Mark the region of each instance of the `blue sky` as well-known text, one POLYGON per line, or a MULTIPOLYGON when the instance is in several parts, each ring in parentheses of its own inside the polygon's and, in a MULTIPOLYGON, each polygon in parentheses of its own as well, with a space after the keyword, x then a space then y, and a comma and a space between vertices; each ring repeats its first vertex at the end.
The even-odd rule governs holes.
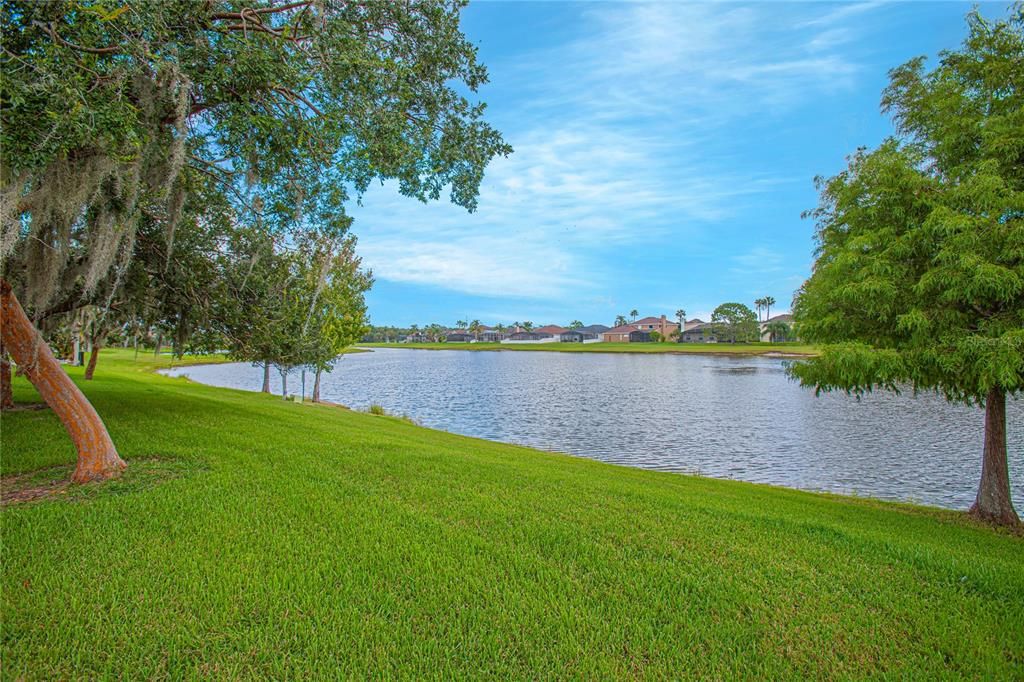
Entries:
MULTIPOLYGON (((888 69, 914 56, 956 47, 964 37, 967 3, 804 3, 712 4, 596 2, 476 2, 463 11, 463 28, 489 69, 491 82, 479 94, 488 104, 488 119, 516 149, 514 154, 489 165, 477 212, 470 214, 446 201, 427 205, 399 196, 391 186, 374 187, 352 211, 364 263, 374 270, 376 283, 367 300, 373 324, 445 323, 476 318, 488 324, 513 321, 611 323, 617 314, 670 315, 679 307, 705 320, 718 303, 774 296, 780 312, 788 309, 794 291, 808 275, 813 255, 813 225, 799 215, 816 204, 813 176, 835 174, 857 146, 874 146, 893 131, 878 105, 888 69)), ((988 17, 1005 14, 1006 2, 981 6, 988 17)))

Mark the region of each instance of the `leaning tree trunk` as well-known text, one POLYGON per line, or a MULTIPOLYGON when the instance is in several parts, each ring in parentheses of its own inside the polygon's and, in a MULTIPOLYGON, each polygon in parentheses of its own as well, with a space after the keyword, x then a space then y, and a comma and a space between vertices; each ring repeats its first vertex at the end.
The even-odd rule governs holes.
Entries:
POLYGON ((263 368, 264 372, 263 381, 261 392, 266 393, 271 393, 270 379, 271 374, 271 370, 269 361, 265 361, 263 364, 263 368))
POLYGON ((12 387, 11 365, 8 354, 0 340, 0 411, 10 410, 14 407, 12 387))
POLYGON ((287 400, 287 371, 281 371, 282 383, 282 398, 287 400))
POLYGON ((0 278, 0 336, 5 347, 47 404, 62 422, 78 452, 77 464, 72 480, 79 483, 110 478, 128 466, 120 457, 100 417, 81 391, 62 369, 38 331, 29 320, 7 281, 0 278))
POLYGON ((1006 439, 1005 391, 1000 388, 994 388, 989 391, 986 400, 985 438, 982 471, 976 501, 970 510, 971 514, 983 520, 1004 525, 1015 525, 1021 523, 1012 504, 1009 480, 1006 439))
POLYGON ((320 403, 320 383, 322 371, 318 368, 315 373, 314 383, 312 397, 312 402, 316 403, 320 403))
POLYGON ((93 342, 89 360, 84 376, 84 380, 92 380, 93 378, 101 346, 101 344, 97 342, 93 342))

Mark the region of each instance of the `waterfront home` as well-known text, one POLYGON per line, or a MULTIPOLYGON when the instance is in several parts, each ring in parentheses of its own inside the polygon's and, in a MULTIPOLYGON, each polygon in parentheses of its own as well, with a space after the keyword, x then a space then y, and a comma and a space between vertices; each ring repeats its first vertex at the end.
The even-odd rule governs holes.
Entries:
POLYGON ((628 342, 630 333, 637 330, 637 327, 631 324, 627 324, 612 328, 604 332, 601 336, 602 341, 607 342, 628 342))
POLYGON ((454 330, 449 330, 446 335, 445 342, 457 343, 472 342, 475 337, 466 330, 456 329, 454 330))
POLYGON ((713 325, 701 322, 684 330, 679 336, 677 340, 680 343, 717 343, 718 339, 713 325))
POLYGON ((414 332, 414 333, 407 335, 403 340, 404 343, 422 343, 430 341, 428 337, 424 332, 414 332))
POLYGON ((557 325, 547 325, 531 330, 535 333, 540 334, 555 341, 560 335, 569 330, 565 328, 557 325))
POLYGON ((590 325, 574 329, 570 329, 562 333, 559 338, 561 342, 578 343, 589 343, 598 342, 602 340, 601 336, 611 328, 603 325, 590 325))
POLYGON ((508 337, 508 334, 504 332, 500 332, 492 328, 486 327, 482 329, 479 335, 479 342, 500 342, 504 340, 508 337))
POLYGON ((550 337, 535 332, 519 331, 508 335, 502 343, 527 342, 549 341, 550 337))
POLYGON ((613 328, 603 333, 602 340, 606 342, 642 342, 651 341, 650 332, 657 332, 665 339, 669 339, 679 328, 679 324, 668 320, 664 314, 659 317, 646 317, 631 323, 613 328), (636 335, 631 340, 631 333, 640 331, 646 333, 636 335))
POLYGON ((664 314, 659 317, 648 317, 635 321, 633 324, 637 330, 650 332, 655 331, 661 334, 662 338, 667 339, 680 328, 678 323, 669 321, 664 314))
POLYGON ((502 343, 545 343, 557 341, 562 333, 569 330, 555 325, 547 325, 528 331, 523 330, 517 331, 509 335, 502 343))

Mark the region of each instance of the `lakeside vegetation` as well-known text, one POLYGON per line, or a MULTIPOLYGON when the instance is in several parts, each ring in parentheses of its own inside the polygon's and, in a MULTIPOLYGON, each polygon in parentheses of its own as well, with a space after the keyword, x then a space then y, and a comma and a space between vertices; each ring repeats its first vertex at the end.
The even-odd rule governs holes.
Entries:
POLYGON ((593 352, 624 353, 701 354, 748 355, 782 354, 807 356, 816 354, 817 348, 811 345, 798 343, 670 343, 625 343, 605 342, 588 344, 556 342, 549 343, 507 343, 469 342, 383 343, 360 343, 358 347, 371 348, 396 348, 434 350, 517 351, 593 352))
MULTIPOLYGON (((904 676, 1010 679, 1024 674, 1024 538, 977 524, 954 512, 627 468, 438 432, 397 419, 206 386, 154 374, 168 359, 104 349, 101 371, 92 382, 81 382, 82 367, 68 370, 101 412, 130 465, 119 480, 66 488, 49 499, 3 507, 2 591, 4 677, 282 677, 298 676, 711 677, 904 676)), ((76 457, 53 412, 23 409, 3 415, 3 476, 53 467, 33 476, 65 484, 76 457)), ((14 379, 19 404, 39 399, 27 381, 14 379)))

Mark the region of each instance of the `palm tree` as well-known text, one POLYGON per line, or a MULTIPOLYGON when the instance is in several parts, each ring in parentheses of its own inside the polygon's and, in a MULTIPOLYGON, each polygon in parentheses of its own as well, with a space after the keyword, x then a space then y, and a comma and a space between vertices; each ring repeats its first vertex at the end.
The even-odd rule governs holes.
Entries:
POLYGON ((632 316, 632 321, 636 322, 635 321, 638 316, 638 310, 634 309, 630 311, 631 318, 632 316))
POLYGON ((765 318, 766 320, 770 319, 770 307, 776 303, 776 301, 772 296, 767 296, 762 299, 762 301, 766 309, 766 313, 765 318))
POLYGON ((757 298, 754 302, 758 315, 758 320, 762 321, 761 312, 764 306, 765 298, 757 298))
POLYGON ((500 341, 500 337, 503 336, 506 329, 506 325, 499 323, 493 328, 497 334, 494 341, 500 341))
POLYGON ((627 324, 627 319, 624 315, 619 315, 615 318, 615 322, 614 326, 618 327, 623 326, 627 324))
POLYGON ((769 338, 770 342, 789 341, 791 334, 791 329, 785 322, 779 321, 769 322, 765 330, 769 332, 769 338))
POLYGON ((684 326, 685 321, 686 313, 685 309, 678 309, 675 313, 677 319, 679 323, 679 328, 681 333, 684 326))
POLYGON ((479 340, 479 335, 481 327, 481 321, 474 319, 469 323, 468 327, 468 331, 474 335, 474 340, 479 340))
POLYGON ((524 321, 522 324, 524 331, 528 332, 532 331, 534 324, 530 321, 524 321))
POLYGON ((573 320, 573 321, 569 323, 568 328, 571 329, 578 329, 584 326, 582 322, 578 320, 573 320))

